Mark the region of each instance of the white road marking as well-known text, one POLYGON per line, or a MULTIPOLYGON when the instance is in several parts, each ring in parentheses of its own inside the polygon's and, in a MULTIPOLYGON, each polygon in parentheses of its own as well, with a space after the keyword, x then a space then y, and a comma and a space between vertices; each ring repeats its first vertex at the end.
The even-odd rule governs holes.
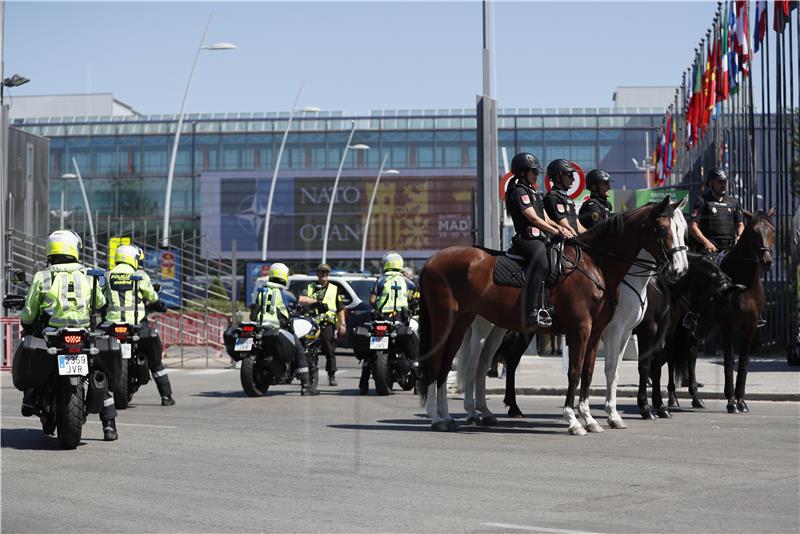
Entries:
MULTIPOLYGON (((156 425, 146 424, 124 423, 117 422, 117 426, 143 427, 147 428, 170 429, 175 429, 179 427, 174 426, 156 425)), ((9 419, 16 420, 24 421, 34 423, 34 421, 39 421, 34 418, 18 416, 3 416, 2 419, 5 420, 9 419)), ((87 420, 83 425, 90 424, 101 424, 101 421, 91 421, 87 420)), ((40 424, 36 424, 35 428, 40 428, 40 424)))
POLYGON ((202 369, 204 370, 192 371, 187 374, 194 375, 211 375, 220 374, 232 371, 232 369, 202 369))
POLYGON ((517 530, 531 532, 535 532, 553 534, 600 534, 595 532, 586 531, 570 530, 554 528, 522 525, 502 523, 482 523, 482 526, 511 530, 517 530))

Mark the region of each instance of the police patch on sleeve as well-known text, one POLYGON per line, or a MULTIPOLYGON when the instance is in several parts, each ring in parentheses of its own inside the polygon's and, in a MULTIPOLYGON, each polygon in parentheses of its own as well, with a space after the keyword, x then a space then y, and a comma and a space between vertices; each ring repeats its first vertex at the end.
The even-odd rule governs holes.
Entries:
POLYGON ((565 213, 565 206, 562 204, 557 204, 557 211, 560 213, 565 213))
POLYGON ((596 212, 592 212, 591 217, 593 221, 597 221, 599 218, 599 214, 596 212))
POLYGON ((530 204, 530 198, 528 194, 525 194, 520 197, 523 204, 528 205, 530 204))

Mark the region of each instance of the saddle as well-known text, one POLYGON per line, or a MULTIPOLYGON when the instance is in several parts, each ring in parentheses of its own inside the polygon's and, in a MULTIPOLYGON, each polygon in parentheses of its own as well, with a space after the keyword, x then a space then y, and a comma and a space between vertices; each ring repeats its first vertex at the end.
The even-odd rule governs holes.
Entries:
MULTIPOLYGON (((476 247, 497 258, 493 273, 493 284, 500 286, 524 288, 528 275, 528 266, 524 257, 515 253, 513 245, 508 251, 501 251, 478 246, 476 247)), ((560 267, 563 254, 563 241, 547 244, 547 252, 549 267, 548 271, 545 275, 545 282, 548 287, 554 285, 562 275, 560 267)))

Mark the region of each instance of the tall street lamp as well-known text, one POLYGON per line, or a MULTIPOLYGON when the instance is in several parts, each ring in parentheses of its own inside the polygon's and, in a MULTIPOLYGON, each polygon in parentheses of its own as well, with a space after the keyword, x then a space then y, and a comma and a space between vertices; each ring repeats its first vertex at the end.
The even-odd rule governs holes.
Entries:
POLYGON ((299 109, 297 107, 304 83, 301 83, 288 118, 288 123, 282 139, 279 151, 277 155, 276 162, 271 182, 268 198, 264 226, 261 261, 267 261, 267 252, 269 232, 269 226, 274 193, 281 160, 282 156, 291 126, 295 111, 306 112, 319 112, 320 108, 309 106, 299 109))
POLYGON ((349 149, 358 150, 366 150, 370 148, 368 145, 362 144, 351 145, 352 140, 356 127, 356 123, 354 119, 352 126, 340 163, 335 179, 332 192, 326 219, 322 255, 322 263, 326 263, 327 255, 327 248, 331 216, 336 197, 337 190, 343 167, 349 149))
POLYGON ((368 232, 372 211, 382 174, 391 175, 395 175, 399 174, 399 171, 395 169, 388 169, 384 171, 384 168, 389 155, 388 151, 384 156, 375 182, 367 212, 362 239, 362 246, 360 264, 360 269, 363 273, 365 269, 365 256, 368 232))
POLYGON ((228 50, 237 48, 234 44, 224 42, 208 45, 204 45, 207 32, 211 22, 211 16, 210 16, 197 50, 181 105, 177 127, 171 154, 167 180, 163 226, 163 232, 162 247, 169 247, 169 225, 173 179, 177 153, 184 119, 184 109, 190 90, 200 54, 204 50, 228 50))
POLYGON ((90 236, 92 240, 93 262, 94 267, 98 269, 97 250, 97 243, 93 220, 92 214, 82 178, 80 172, 76 159, 73 156, 72 160, 76 173, 66 173, 62 175, 62 179, 73 179, 77 177, 83 198, 87 217, 89 224, 90 236))

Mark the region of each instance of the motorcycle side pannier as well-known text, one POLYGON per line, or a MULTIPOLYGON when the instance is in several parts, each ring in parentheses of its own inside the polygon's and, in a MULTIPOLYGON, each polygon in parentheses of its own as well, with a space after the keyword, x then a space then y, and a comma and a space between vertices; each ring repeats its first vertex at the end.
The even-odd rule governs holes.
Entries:
POLYGON ((397 333, 396 341, 403 350, 408 358, 413 361, 418 359, 419 351, 419 339, 417 333, 410 327, 406 325, 402 325, 397 328, 396 334, 397 333))
POLYGON ((352 332, 351 336, 354 354, 358 359, 362 359, 368 355, 370 350, 370 342, 371 332, 366 326, 358 326, 352 332))
POLYGON ((43 339, 32 336, 25 336, 18 342, 12 363, 12 380, 15 387, 21 391, 30 388, 43 386, 51 374, 57 372, 57 356, 47 354, 47 345, 43 339))
POLYGON ((266 352, 276 357, 284 363, 288 363, 292 361, 294 357, 296 349, 293 340, 288 332, 282 331, 274 327, 265 327, 262 331, 262 343, 266 352))
POLYGON ((95 347, 99 350, 99 354, 95 356, 95 360, 106 375, 109 387, 112 391, 117 389, 118 381, 121 377, 122 355, 120 343, 115 337, 109 336, 102 336, 95 339, 95 347))

